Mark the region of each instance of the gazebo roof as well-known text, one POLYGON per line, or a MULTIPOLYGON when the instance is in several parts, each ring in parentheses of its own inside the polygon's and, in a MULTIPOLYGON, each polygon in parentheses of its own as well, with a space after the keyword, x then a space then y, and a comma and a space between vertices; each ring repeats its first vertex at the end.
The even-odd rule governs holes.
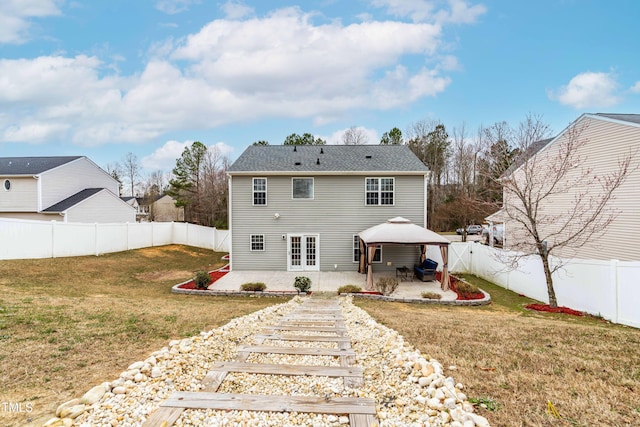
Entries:
POLYGON ((409 220, 402 217, 396 217, 386 221, 386 222, 369 228, 359 233, 359 237, 368 245, 375 244, 391 244, 440 245, 447 245, 450 243, 448 239, 432 231, 413 223, 409 220))

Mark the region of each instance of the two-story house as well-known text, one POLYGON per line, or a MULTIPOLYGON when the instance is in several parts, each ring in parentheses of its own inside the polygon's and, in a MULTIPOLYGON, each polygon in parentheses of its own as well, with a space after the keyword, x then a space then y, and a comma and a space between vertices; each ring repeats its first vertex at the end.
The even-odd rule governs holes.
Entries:
MULTIPOLYGON (((620 161, 631 155, 631 163, 625 180, 616 190, 603 215, 608 216, 614 214, 613 220, 595 237, 582 244, 558 248, 554 255, 565 258, 596 259, 615 259, 625 261, 640 261, 637 248, 640 237, 640 148, 640 114, 614 114, 598 113, 582 115, 555 137, 533 144, 525 160, 505 177, 515 180, 523 180, 529 174, 529 181, 533 183, 546 181, 546 176, 538 177, 548 171, 548 165, 554 163, 554 159, 567 157, 561 152, 568 147, 567 140, 574 140, 574 158, 578 163, 572 166, 555 187, 568 188, 567 182, 571 182, 570 189, 562 193, 555 192, 543 198, 537 206, 540 232, 551 239, 560 240, 564 238, 563 229, 571 229, 574 224, 584 223, 584 218, 594 211, 575 212, 576 197, 583 199, 594 195, 597 201, 602 188, 598 181, 620 170, 620 161), (590 179, 576 180, 576 174, 584 175, 588 170, 590 179), (582 222, 573 219, 576 215, 582 216, 582 222)), ((514 206, 517 201, 505 188, 504 195, 504 209, 489 218, 504 221, 504 248, 514 248, 514 242, 530 240, 516 221, 504 212, 514 206)), ((550 241, 554 246, 557 241, 550 241)))
POLYGON ((54 220, 64 222, 87 222, 96 223, 119 222, 135 222, 135 208, 119 198, 119 184, 116 180, 85 156, 60 156, 58 157, 0 157, 0 217, 39 220, 54 220))
MULTIPOLYGON (((229 212, 231 236, 231 269, 236 270, 332 271, 357 271, 360 259, 359 232, 392 218, 402 216, 421 226, 425 226, 427 213, 426 188, 428 169, 406 146, 369 145, 267 146, 254 145, 247 148, 229 169, 229 212)), ((413 246, 389 245, 377 249, 373 260, 376 270, 391 270, 400 265, 412 265, 420 256, 419 248, 413 246)))

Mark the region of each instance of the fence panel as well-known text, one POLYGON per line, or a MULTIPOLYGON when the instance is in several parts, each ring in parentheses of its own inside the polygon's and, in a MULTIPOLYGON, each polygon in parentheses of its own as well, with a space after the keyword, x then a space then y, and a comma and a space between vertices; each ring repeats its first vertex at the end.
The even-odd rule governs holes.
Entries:
POLYGON ((51 226, 53 241, 53 257, 65 257, 89 255, 95 254, 96 250, 96 228, 95 224, 74 223, 73 224, 52 222, 51 226))
POLYGON ((48 222, 25 220, 17 220, 0 218, 0 260, 7 259, 53 258, 53 242, 52 225, 48 222))
POLYGON ((616 278, 618 282, 616 299, 617 303, 617 319, 614 319, 615 322, 640 328, 640 279, 640 262, 618 262, 616 278))

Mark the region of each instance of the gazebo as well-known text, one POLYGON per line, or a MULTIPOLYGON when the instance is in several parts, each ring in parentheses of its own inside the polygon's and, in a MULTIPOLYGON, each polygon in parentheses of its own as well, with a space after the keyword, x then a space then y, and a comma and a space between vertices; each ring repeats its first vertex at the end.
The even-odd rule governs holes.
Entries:
POLYGON ((416 225, 409 220, 402 217, 397 217, 388 220, 384 223, 369 228, 359 233, 360 243, 360 257, 359 272, 365 272, 365 266, 367 275, 366 284, 366 288, 370 290, 373 289, 373 281, 372 262, 374 255, 376 246, 383 245, 408 245, 421 246, 421 253, 420 262, 424 261, 426 257, 426 245, 436 245, 440 247, 443 265, 441 286, 443 290, 449 290, 448 255, 449 240, 434 232, 423 227, 416 225))

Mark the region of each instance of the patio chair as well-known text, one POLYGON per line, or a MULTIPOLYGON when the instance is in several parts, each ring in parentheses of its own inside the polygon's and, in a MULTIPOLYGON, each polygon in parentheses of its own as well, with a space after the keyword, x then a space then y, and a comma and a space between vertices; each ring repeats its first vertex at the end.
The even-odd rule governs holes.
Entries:
POLYGON ((428 258, 420 264, 414 264, 414 270, 415 276, 419 279, 424 282, 429 281, 436 281, 436 270, 438 263, 431 259, 428 258))

